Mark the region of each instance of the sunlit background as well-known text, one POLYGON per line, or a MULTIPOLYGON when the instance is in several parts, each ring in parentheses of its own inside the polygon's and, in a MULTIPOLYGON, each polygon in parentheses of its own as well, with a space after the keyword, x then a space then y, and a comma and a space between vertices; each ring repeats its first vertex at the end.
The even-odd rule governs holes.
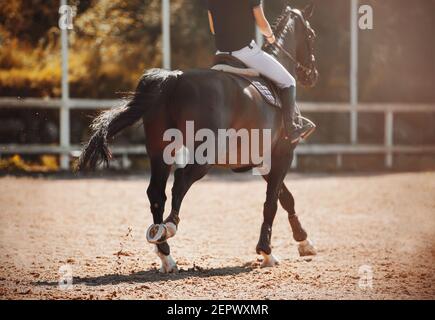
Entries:
MULTIPOLYGON (((298 89, 302 108, 320 127, 307 144, 301 146, 293 169, 302 171, 367 170, 419 170, 435 168, 435 44, 431 35, 435 27, 435 0, 386 0, 380 1, 360 0, 359 5, 369 5, 373 8, 374 29, 358 31, 358 105, 352 107, 350 103, 351 0, 294 0, 287 3, 301 9, 311 1, 317 6, 311 23, 318 35, 316 50, 320 80, 317 86, 311 89, 298 89), (357 110, 357 122, 352 122, 351 110, 357 110)), ((68 114, 68 150, 57 148, 61 142, 60 110, 49 106, 52 100, 62 96, 61 84, 62 80, 61 32, 58 26, 60 1, 32 0, 0 1, 0 168, 1 172, 20 171, 59 171, 58 153, 67 153, 67 161, 72 161, 80 146, 89 136, 88 124, 98 111, 87 106, 71 108, 68 114), (21 102, 27 98, 41 98, 37 108, 21 102)), ((69 31, 69 94, 71 99, 118 99, 125 92, 133 90, 139 77, 145 69, 163 66, 162 15, 162 0, 71 0, 67 2, 74 8, 73 30, 69 31)), ((203 2, 198 0, 170 0, 171 64, 172 69, 206 68, 210 66, 215 50, 203 2)), ((119 152, 112 168, 138 170, 148 167, 143 145, 145 139, 142 128, 138 125, 118 137, 115 143, 119 146, 142 146, 119 152)), ((287 2, 279 0, 264 0, 267 17, 272 22, 287 2)), ((92 104, 106 107, 106 103, 93 100, 92 104)))

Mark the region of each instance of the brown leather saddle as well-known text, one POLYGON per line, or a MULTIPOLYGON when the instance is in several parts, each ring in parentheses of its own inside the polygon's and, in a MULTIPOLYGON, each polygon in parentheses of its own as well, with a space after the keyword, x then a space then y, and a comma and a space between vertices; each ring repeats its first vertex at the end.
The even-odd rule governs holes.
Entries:
POLYGON ((212 69, 219 71, 227 72, 235 76, 243 79, 250 83, 257 90, 267 103, 271 105, 276 107, 281 108, 282 105, 279 92, 279 88, 270 80, 266 78, 261 76, 256 70, 248 68, 244 63, 235 57, 229 54, 219 54, 215 56, 214 61, 212 69))

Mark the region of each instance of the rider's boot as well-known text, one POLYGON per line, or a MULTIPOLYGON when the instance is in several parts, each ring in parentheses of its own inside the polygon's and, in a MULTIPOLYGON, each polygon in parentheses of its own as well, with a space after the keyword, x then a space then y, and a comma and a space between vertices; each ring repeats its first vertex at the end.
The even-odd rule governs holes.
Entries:
POLYGON ((281 89, 281 93, 282 107, 284 126, 285 132, 285 139, 289 140, 293 143, 299 142, 300 139, 305 139, 315 131, 316 127, 314 123, 306 118, 301 117, 297 122, 295 109, 296 107, 296 86, 292 86, 287 88, 281 89))

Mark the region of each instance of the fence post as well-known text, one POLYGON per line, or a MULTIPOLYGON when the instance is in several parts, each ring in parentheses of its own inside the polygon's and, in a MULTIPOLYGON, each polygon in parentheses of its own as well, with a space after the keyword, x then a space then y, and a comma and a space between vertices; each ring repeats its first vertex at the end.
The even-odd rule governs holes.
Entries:
MULTIPOLYGON (((61 28, 61 45, 62 67, 62 94, 60 114, 60 145, 62 149, 62 153, 60 159, 60 166, 62 170, 69 170, 69 160, 70 138, 70 131, 69 96, 69 81, 68 77, 69 65, 68 61, 69 57, 68 50, 68 32, 67 28, 61 28)), ((67 5, 67 0, 61 0, 61 6, 67 5)))
POLYGON ((171 44, 170 37, 171 39, 170 30, 170 0, 162 0, 162 33, 163 33, 162 37, 163 63, 163 68, 169 70, 171 69, 171 44))
POLYGON ((358 30, 359 32, 358 23, 358 0, 351 0, 351 8, 350 35, 351 39, 350 54, 350 102, 351 106, 350 119, 350 139, 352 144, 357 144, 358 140, 358 113, 357 109, 358 101, 358 30))
POLYGON ((291 164, 291 169, 297 169, 298 167, 298 156, 297 152, 294 152, 293 160, 291 164))
POLYGON ((394 142, 394 116, 393 111, 389 110, 385 112, 385 124, 384 128, 385 132, 384 131, 385 143, 386 150, 385 161, 385 166, 389 169, 393 168, 393 152, 392 150, 394 142))

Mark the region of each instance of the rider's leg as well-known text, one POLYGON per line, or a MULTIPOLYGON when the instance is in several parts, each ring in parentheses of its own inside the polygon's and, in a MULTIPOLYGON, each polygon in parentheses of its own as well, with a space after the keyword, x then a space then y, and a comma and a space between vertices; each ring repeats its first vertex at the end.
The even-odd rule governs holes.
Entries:
POLYGON ((314 131, 315 125, 309 121, 305 121, 299 125, 296 120, 296 114, 295 110, 296 106, 296 80, 275 58, 263 51, 255 44, 251 44, 252 49, 248 47, 239 51, 233 52, 233 55, 243 62, 249 67, 257 70, 264 76, 274 81, 281 90, 281 96, 283 104, 283 113, 284 125, 286 136, 293 142, 297 142, 299 139, 309 135, 314 131))
POLYGON ((271 79, 280 88, 286 88, 292 86, 296 86, 296 80, 275 58, 263 51, 262 51, 260 47, 254 43, 251 44, 252 49, 248 47, 244 48, 241 50, 231 53, 237 58, 243 62, 249 67, 255 69, 259 72, 265 77, 271 79))
POLYGON ((282 108, 284 123, 285 134, 286 139, 290 139, 292 143, 298 142, 301 137, 303 132, 300 132, 302 128, 295 123, 295 117, 296 95, 296 86, 289 86, 291 87, 282 88, 281 91, 282 108))
POLYGON ((304 122, 297 121, 296 106, 296 86, 290 86, 290 87, 281 89, 282 110, 283 114, 284 123, 284 127, 286 135, 286 139, 290 139, 293 144, 299 141, 299 139, 307 137, 315 130, 316 126, 310 121, 302 121, 304 122))

